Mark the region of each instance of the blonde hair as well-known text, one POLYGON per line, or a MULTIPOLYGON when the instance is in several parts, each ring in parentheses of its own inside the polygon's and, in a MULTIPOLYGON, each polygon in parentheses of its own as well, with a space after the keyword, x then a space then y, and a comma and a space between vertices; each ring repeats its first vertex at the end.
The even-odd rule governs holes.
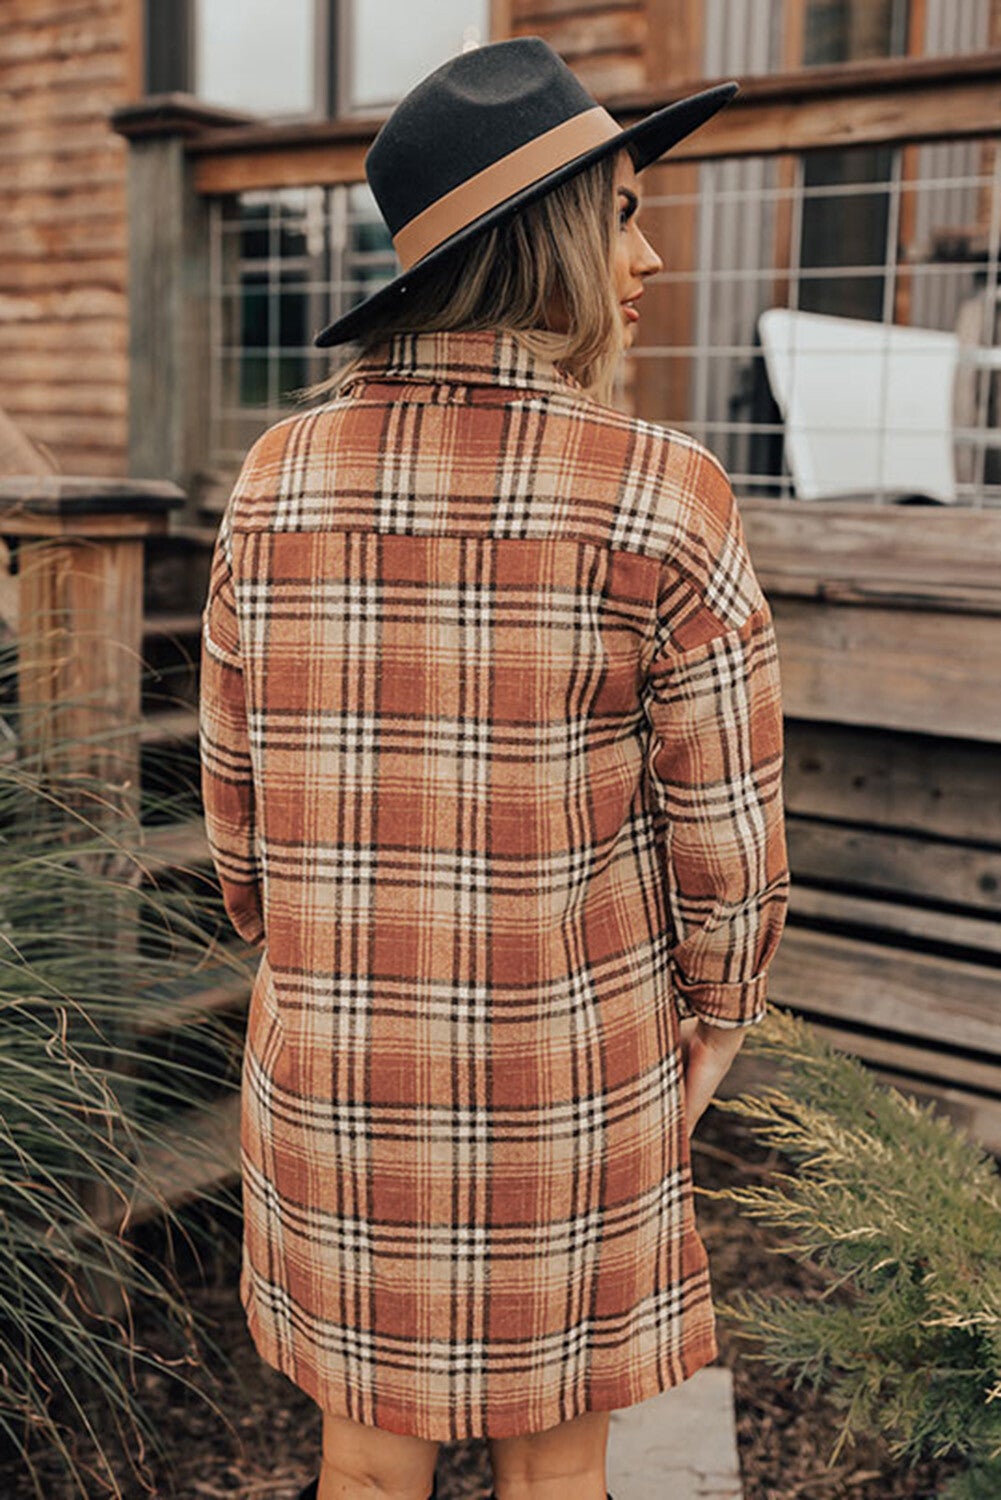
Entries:
POLYGON ((622 322, 611 275, 612 238, 615 219, 615 157, 610 155, 568 179, 441 261, 438 267, 380 315, 376 315, 357 341, 358 354, 337 372, 301 393, 305 399, 336 393, 361 360, 396 334, 443 331, 504 330, 516 335, 523 344, 573 376, 588 393, 603 401, 609 401, 616 369, 624 347, 622 322), (559 309, 562 329, 550 328, 548 319, 553 309, 559 309))

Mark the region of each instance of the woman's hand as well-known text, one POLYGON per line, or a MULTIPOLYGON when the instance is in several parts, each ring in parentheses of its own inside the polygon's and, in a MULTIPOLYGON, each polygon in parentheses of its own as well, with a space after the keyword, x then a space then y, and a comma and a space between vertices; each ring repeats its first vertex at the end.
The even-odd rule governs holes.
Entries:
POLYGON ((679 1025, 687 1135, 690 1140, 696 1124, 710 1102, 743 1042, 746 1032, 744 1027, 731 1028, 715 1026, 696 1018, 685 1018, 679 1025))

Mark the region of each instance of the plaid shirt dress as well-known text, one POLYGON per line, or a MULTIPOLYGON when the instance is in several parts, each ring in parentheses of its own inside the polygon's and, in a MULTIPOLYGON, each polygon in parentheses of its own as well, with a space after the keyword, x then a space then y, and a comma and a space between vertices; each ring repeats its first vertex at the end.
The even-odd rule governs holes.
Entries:
POLYGON ((679 1016, 744 1027, 765 1015, 768 968, 785 919, 788 879, 781 796, 782 724, 775 638, 725 473, 696 441, 606 408, 507 333, 398 336, 331 402, 273 426, 250 450, 220 528, 203 622, 201 736, 205 813, 212 854, 233 925, 262 951, 248 1018, 242 1093, 244 1251, 240 1293, 258 1352, 329 1411, 390 1431, 446 1441, 540 1431, 589 1410, 623 1409, 687 1378, 718 1355, 706 1254, 695 1224, 679 1052, 679 1016))

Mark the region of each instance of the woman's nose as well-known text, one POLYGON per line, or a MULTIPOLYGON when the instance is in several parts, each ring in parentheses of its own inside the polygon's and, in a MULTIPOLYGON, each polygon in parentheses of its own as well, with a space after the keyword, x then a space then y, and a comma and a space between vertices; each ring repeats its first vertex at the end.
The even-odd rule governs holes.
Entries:
POLYGON ((660 273, 664 268, 663 260, 645 237, 641 234, 640 252, 634 267, 636 274, 643 276, 647 276, 660 273))

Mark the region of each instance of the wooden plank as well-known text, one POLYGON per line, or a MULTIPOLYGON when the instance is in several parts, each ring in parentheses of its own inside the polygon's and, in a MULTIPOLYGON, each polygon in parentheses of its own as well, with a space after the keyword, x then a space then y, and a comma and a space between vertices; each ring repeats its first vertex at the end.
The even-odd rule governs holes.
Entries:
POLYGON ((173 479, 190 493, 193 476, 208 463, 210 244, 207 203, 192 190, 189 167, 179 138, 151 136, 133 141, 129 155, 129 285, 145 289, 145 295, 130 300, 129 464, 132 473, 173 479))
POLYGON ((593 58, 586 55, 578 56, 573 62, 573 69, 576 75, 593 96, 600 99, 642 86, 647 72, 641 54, 599 54, 593 58))
POLYGON ((52 131, 55 126, 88 132, 92 141, 108 134, 108 91, 89 88, 77 89, 65 82, 56 96, 25 97, 16 117, 0 118, 0 139, 20 137, 24 131, 52 131))
MULTIPOLYGON (((44 92, 57 93, 62 82, 67 77, 68 67, 66 58, 47 58, 43 60, 26 60, 7 65, 3 61, 3 52, 0 48, 0 85, 9 101, 18 101, 27 96, 37 97, 44 92)), ((90 54, 73 60, 70 74, 75 84, 107 89, 109 93, 109 105, 120 100, 123 93, 124 75, 120 53, 114 49, 90 54)))
POLYGON ((811 1023, 823 1038, 841 1051, 855 1055, 867 1062, 893 1071, 898 1077, 903 1074, 915 1074, 995 1095, 1001 1100, 1001 1057, 992 1059, 947 1051, 935 1047, 915 1045, 909 1042, 891 1039, 817 1020, 811 1023))
MULTIPOLYGON (((960 1083, 968 1089, 1001 1095, 1001 1058, 981 1058, 844 1027, 797 1008, 797 1013, 805 1019, 819 1036, 840 1051, 853 1055, 875 1068, 892 1069, 896 1075, 915 1074, 949 1085, 960 1083)), ((722 1097, 730 1097, 748 1086, 750 1073, 762 1059, 751 1060, 752 1048, 747 1048, 738 1053, 738 1060, 746 1059, 747 1067, 743 1083, 728 1076, 722 1097)))
POLYGON ((100 220, 111 224, 123 220, 125 205, 125 188, 123 179, 120 174, 116 181, 101 188, 89 184, 84 201, 59 197, 46 188, 31 190, 13 190, 0 186, 0 199, 5 205, 5 222, 6 226, 24 225, 56 226, 76 220, 84 224, 100 220))
POLYGON ((1001 954, 1001 923, 997 918, 963 915, 871 896, 851 894, 806 884, 798 871, 793 878, 790 900, 790 914, 798 920, 832 922, 870 929, 876 934, 917 938, 927 942, 982 951, 984 955, 1001 954))
POLYGON ((4 0, 0 18, 0 35, 11 35, 33 30, 58 29, 89 24, 102 18, 116 18, 120 16, 121 0, 4 0))
POLYGON ((882 1082, 912 1096, 922 1103, 932 1104, 938 1113, 945 1116, 970 1139, 994 1154, 1001 1156, 1001 1104, 996 1097, 987 1096, 965 1089, 944 1085, 930 1085, 891 1070, 879 1068, 876 1073, 882 1082))
MULTIPOLYGON (((797 171, 796 159, 783 155, 775 165, 775 180, 773 262, 776 274, 773 284, 772 305, 789 306, 790 274, 793 252, 794 193, 797 171)), ((805 50, 806 0, 786 0, 783 18, 782 53, 784 72, 793 72, 802 68, 805 50)))
POLYGON ((26 63, 38 64, 55 59, 74 68, 79 59, 102 54, 118 54, 122 48, 122 18, 120 13, 93 11, 70 26, 60 21, 48 26, 17 26, 6 33, 0 55, 0 71, 26 63))
POLYGON ((619 5, 629 4, 632 0, 510 0, 513 23, 524 30, 533 23, 563 16, 586 15, 613 10, 619 5))
POLYGON ((0 36, 8 35, 27 26, 65 25, 90 20, 93 16, 103 14, 118 15, 120 8, 120 0, 5 0, 0 15, 0 36))
POLYGON ((985 691, 985 684, 1001 682, 1001 629, 996 616, 859 605, 848 606, 773 596, 772 603, 779 649, 785 711, 790 717, 866 725, 1001 742, 1001 693, 985 691))
POLYGON ((313 144, 270 151, 265 154, 220 154, 197 158, 194 169, 194 187, 202 195, 224 195, 264 188, 308 186, 318 183, 352 183, 365 181, 364 160, 370 141, 338 144, 319 151, 313 144))
POLYGON ((160 1035, 191 1024, 200 1018, 241 1009, 248 1004, 252 986, 249 977, 231 969, 208 976, 198 976, 197 981, 182 993, 162 1000, 154 999, 144 1011, 138 1030, 140 1036, 160 1035))
POLYGON ((128 99, 138 99, 146 93, 145 69, 144 0, 120 0, 124 58, 125 94, 128 99))
MULTIPOLYGON (((792 73, 744 79, 740 96, 705 126, 672 149, 672 160, 688 161, 850 146, 997 136, 1001 119, 1001 51, 956 58, 904 59, 805 69, 792 73)), ((207 131, 187 144, 196 159, 195 183, 200 194, 221 194, 268 187, 338 184, 363 180, 363 157, 382 119, 270 126, 247 126, 207 131)), ((589 84, 626 126, 706 82, 624 91, 616 82, 633 69, 624 62, 605 70, 599 59, 587 72, 589 84)))
POLYGON ((124 266, 127 253, 127 237, 123 218, 102 217, 80 220, 75 230, 70 222, 49 224, 7 217, 0 231, 0 267, 6 262, 15 264, 19 258, 30 263, 33 258, 46 257, 65 264, 74 256, 93 264, 95 259, 106 258, 110 262, 114 257, 124 266))
MULTIPOLYGON (((643 225, 653 245, 658 248, 673 275, 690 275, 692 280, 672 283, 654 280, 647 287, 638 347, 691 348, 695 341, 696 270, 698 261, 699 167, 668 162, 651 166, 643 175, 643 225), (650 201, 674 197, 683 201, 656 204, 650 201)), ((648 0, 649 38, 646 56, 649 84, 660 87, 701 72, 704 45, 703 8, 696 0, 648 0)), ((672 357, 629 362, 637 370, 633 391, 633 409, 638 416, 650 420, 683 422, 691 408, 692 357, 677 353, 672 357)))
POLYGON ((81 451, 106 451, 118 457, 124 455, 127 442, 127 422, 123 417, 97 416, 67 418, 59 415, 46 416, 40 413, 34 413, 19 417, 16 400, 8 396, 5 401, 8 412, 17 417, 26 434, 34 441, 43 443, 58 455, 66 448, 73 447, 81 451))
MULTIPOLYGON (((55 466, 51 456, 43 452, 29 441, 19 426, 11 420, 0 406, 0 477, 42 475, 54 472, 55 466)), ((0 580, 5 576, 8 560, 5 552, 0 569, 0 580)), ((5 611, 0 608, 0 616, 5 616, 5 611)), ((16 624, 8 619, 8 623, 16 624)))
MULTIPOLYGON (((898 242, 895 248, 897 262, 894 295, 893 322, 903 325, 910 324, 914 287, 913 263, 921 258, 917 237, 919 230, 918 200, 921 172, 921 151, 916 145, 906 145, 901 152, 900 169, 901 192, 899 202, 898 242)), ((927 31, 927 0, 910 0, 907 10, 907 54, 912 57, 923 55, 926 47, 927 31)))
MULTIPOLYGON (((120 382, 105 387, 90 379, 62 387, 58 401, 60 412, 67 414, 125 418, 127 409, 125 386, 120 382)), ((48 383, 22 382, 17 385, 17 397, 8 404, 8 410, 24 415, 50 412, 54 404, 52 386, 48 383)))
POLYGON ((679 81, 699 77, 703 69, 704 37, 704 8, 699 0, 647 0, 648 30, 647 63, 647 84, 651 90, 661 90, 679 81))
MULTIPOLYGON (((677 159, 691 160, 762 155, 782 155, 790 152, 875 145, 891 145, 914 141, 954 140, 996 135, 1001 114, 1001 82, 975 80, 954 85, 940 83, 917 86, 904 93, 845 94, 819 98, 807 97, 780 103, 750 95, 741 109, 736 101, 672 150, 677 159)), ((626 124, 632 116, 620 116, 626 124)))
MULTIPOLYGON (((535 20, 527 26, 518 26, 517 31, 541 35, 566 61, 575 64, 601 53, 625 53, 642 49, 647 41, 647 18, 642 6, 626 9, 614 9, 586 15, 571 13, 542 22, 535 20)), ((645 72, 642 81, 646 82, 645 72)))
POLYGON ((792 814, 920 834, 926 837, 1001 846, 1001 770, 997 745, 925 736, 903 735, 871 728, 785 720, 785 807, 792 814))
POLYGON ((195 740, 198 736, 198 712, 193 708, 181 708, 158 711, 143 718, 141 730, 141 742, 144 747, 173 745, 181 741, 195 740))
POLYGON ((176 612, 145 614, 143 633, 145 638, 184 638, 200 634, 202 626, 202 618, 200 613, 194 611, 188 612, 176 612))
POLYGON ((0 351, 4 356, 4 365, 8 356, 33 350, 51 357, 59 353, 71 351, 75 354, 90 354, 95 352, 114 353, 127 352, 127 329, 119 322, 102 322, 88 323, 76 320, 70 328, 54 320, 35 319, 0 321, 0 351))
POLYGON ((942 1045, 1001 1053, 1001 970, 982 964, 966 963, 860 939, 817 932, 789 924, 772 965, 770 994, 779 1004, 808 1009, 850 1025, 853 1021, 942 1045))
POLYGON ((489 41, 494 42, 509 39, 512 35, 514 0, 490 0, 489 23, 489 41))
POLYGON ((952 844, 914 834, 875 831, 791 815, 787 819, 787 839, 793 876, 826 885, 839 883, 858 890, 875 890, 898 896, 904 894, 944 905, 950 904, 984 912, 1001 913, 1001 850, 952 844))
POLYGON ((99 477, 124 476, 127 468, 127 456, 124 442, 118 442, 108 448, 76 446, 69 444, 62 446, 59 451, 59 461, 67 473, 87 473, 99 477))
MULTIPOLYGON (((20 548, 18 668, 20 719, 24 749, 64 775, 98 776, 108 787, 108 809, 135 815, 138 809, 139 736, 128 727, 138 722, 140 706, 139 654, 140 650, 143 546, 130 515, 123 515, 100 542, 68 533, 20 548)), ((48 528, 42 520, 36 533, 45 537, 48 528)), ((0 523, 5 532, 11 523, 5 517, 0 523)))
POLYGON ((53 161, 72 162, 77 171, 85 173, 90 165, 105 169, 112 162, 124 159, 124 143, 105 126, 102 131, 88 130, 75 131, 71 136, 64 123, 47 121, 32 128, 26 125, 15 133, 0 137, 0 163, 16 165, 43 155, 53 161))
POLYGON ((877 506, 866 502, 803 502, 748 498, 738 504, 754 566, 767 593, 925 603, 948 608, 965 607, 978 612, 1001 611, 1001 512, 958 507, 877 506))
MULTIPOLYGON (((32 380, 44 382, 51 394, 50 405, 60 404, 60 397, 54 393, 64 386, 80 387, 80 360, 78 351, 68 351, 64 353, 32 352, 30 347, 16 353, 5 352, 3 360, 3 381, 18 384, 32 380)), ((103 354, 93 351, 88 358, 87 378, 96 384, 111 387, 124 386, 127 374, 127 362, 124 353, 103 354)))
POLYGON ((19 299, 20 305, 11 313, 21 321, 33 321, 48 318, 55 322, 62 320, 64 328, 69 321, 115 321, 125 316, 127 309, 126 292, 104 288, 74 289, 67 292, 62 290, 36 291, 32 296, 19 299))
MULTIPOLYGON (((741 81, 741 94, 724 111, 671 150, 675 159, 698 160, 721 156, 772 155, 811 149, 997 136, 1001 119, 1001 51, 949 57, 884 59, 801 69, 788 73, 748 77, 741 81)), ((608 100, 608 106, 625 125, 697 87, 691 80, 673 90, 652 89, 634 97, 608 100)))
MULTIPOLYGON (((1001 1104, 996 1097, 968 1088, 953 1087, 946 1082, 928 1083, 895 1069, 884 1068, 874 1062, 869 1065, 879 1082, 934 1106, 936 1110, 988 1151, 1001 1154, 1001 1104)), ((744 1047, 738 1054, 718 1090, 719 1097, 726 1099, 741 1093, 759 1094, 762 1089, 779 1084, 779 1070, 773 1062, 744 1047)), ((696 1130, 695 1149, 698 1150, 698 1135, 696 1130)), ((842 1050, 851 1051, 856 1049, 845 1046, 842 1050)))
POLYGON ((138 1224, 162 1212, 167 1204, 175 1208, 235 1182, 239 1175, 240 1094, 234 1091, 200 1110, 186 1112, 165 1126, 162 1146, 149 1152, 142 1164, 150 1186, 138 1191, 126 1213, 116 1199, 110 1202, 100 1218, 105 1227, 120 1229, 138 1224))
POLYGON ((143 829, 143 844, 136 852, 136 859, 152 873, 171 867, 199 869, 211 861, 204 820, 200 817, 181 822, 143 829))

